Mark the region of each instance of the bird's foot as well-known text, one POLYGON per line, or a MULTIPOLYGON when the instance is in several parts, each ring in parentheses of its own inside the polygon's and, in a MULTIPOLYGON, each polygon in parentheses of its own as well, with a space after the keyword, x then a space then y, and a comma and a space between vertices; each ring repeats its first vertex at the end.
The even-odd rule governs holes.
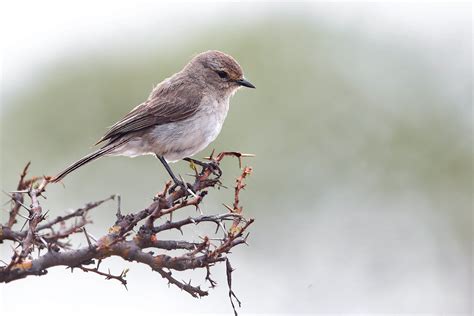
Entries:
POLYGON ((222 175, 222 171, 220 168, 218 163, 214 161, 207 162, 203 162, 195 159, 189 158, 185 158, 184 160, 197 165, 201 166, 203 169, 203 171, 207 169, 211 171, 217 178, 220 178, 222 175))
POLYGON ((174 183, 170 188, 168 191, 170 195, 171 194, 176 191, 176 190, 178 187, 183 191, 183 195, 184 197, 188 197, 189 195, 196 196, 196 193, 192 190, 192 186, 188 183, 186 183, 183 181, 176 180, 174 183))
POLYGON ((208 169, 212 171, 211 172, 219 178, 222 176, 222 171, 219 166, 219 164, 215 161, 209 161, 211 162, 204 163, 204 165, 203 167, 208 169))

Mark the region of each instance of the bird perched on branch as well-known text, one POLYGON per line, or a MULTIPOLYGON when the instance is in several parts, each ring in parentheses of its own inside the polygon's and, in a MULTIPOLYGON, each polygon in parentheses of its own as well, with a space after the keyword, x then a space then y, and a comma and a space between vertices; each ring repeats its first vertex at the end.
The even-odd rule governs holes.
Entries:
POLYGON ((154 155, 160 160, 175 183, 188 192, 186 185, 174 175, 168 163, 177 161, 182 159, 203 165, 203 163, 189 158, 202 150, 217 137, 220 132, 228 111, 230 98, 240 87, 256 88, 244 78, 242 69, 235 59, 228 55, 219 51, 207 51, 196 56, 179 72, 164 80, 154 88, 147 100, 137 106, 119 121, 112 126, 107 132, 96 144, 103 144, 100 148, 74 163, 54 177, 49 181, 56 182, 61 180, 69 173, 91 161, 104 156, 114 156, 121 155, 131 157, 150 154, 154 155))

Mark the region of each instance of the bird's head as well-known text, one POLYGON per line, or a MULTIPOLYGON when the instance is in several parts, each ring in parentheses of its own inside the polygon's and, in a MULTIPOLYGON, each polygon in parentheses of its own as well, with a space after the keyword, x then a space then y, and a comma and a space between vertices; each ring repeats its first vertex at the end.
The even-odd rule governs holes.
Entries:
POLYGON ((186 67, 185 69, 190 76, 195 76, 197 80, 202 82, 211 89, 213 89, 231 94, 241 87, 255 88, 255 86, 245 79, 243 75, 243 71, 241 67, 233 57, 219 51, 211 50, 202 53, 194 57, 186 67))

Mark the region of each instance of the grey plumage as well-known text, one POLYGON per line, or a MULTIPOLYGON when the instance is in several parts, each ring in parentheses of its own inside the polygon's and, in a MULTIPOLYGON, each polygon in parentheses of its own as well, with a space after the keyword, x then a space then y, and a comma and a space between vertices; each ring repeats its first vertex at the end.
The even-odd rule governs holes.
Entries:
POLYGON ((71 172, 89 162, 101 157, 111 155, 122 155, 132 157, 140 155, 151 154, 162 157, 168 161, 176 161, 193 155, 202 150, 217 137, 221 129, 229 108, 229 102, 230 98, 240 86, 255 87, 244 79, 242 70, 239 64, 230 56, 218 51, 209 51, 200 54, 195 57, 185 66, 183 70, 166 79, 154 88, 147 100, 136 107, 111 127, 103 137, 96 144, 103 143, 102 147, 71 165, 52 179, 53 183, 59 181, 71 172))

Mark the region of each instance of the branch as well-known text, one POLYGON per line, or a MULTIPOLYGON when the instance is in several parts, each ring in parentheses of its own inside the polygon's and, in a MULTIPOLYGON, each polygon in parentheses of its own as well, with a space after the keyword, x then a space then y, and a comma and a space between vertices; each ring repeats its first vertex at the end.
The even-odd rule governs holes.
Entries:
POLYGON ((86 226, 93 222, 87 217, 90 211, 115 198, 115 195, 99 201, 89 203, 67 214, 48 220, 47 213, 43 212, 40 202, 48 184, 49 177, 26 179, 29 163, 25 166, 16 190, 8 194, 11 199, 11 207, 8 221, 0 226, 0 243, 9 242, 13 245, 10 262, 0 268, 0 282, 6 283, 19 280, 32 275, 41 276, 46 274, 50 268, 61 266, 99 275, 109 280, 119 281, 122 285, 127 286, 126 275, 129 269, 125 269, 118 275, 111 274, 108 268, 105 273, 99 266, 105 259, 115 256, 130 262, 137 262, 148 266, 171 284, 196 298, 208 295, 208 289, 178 279, 173 275, 182 271, 197 269, 206 269, 205 281, 209 282, 210 288, 214 288, 216 283, 211 277, 211 266, 225 262, 229 295, 235 315, 237 314, 233 299, 240 303, 232 289, 231 274, 232 270, 228 256, 232 248, 241 244, 246 244, 248 228, 254 221, 243 216, 243 208, 240 204, 240 195, 245 186, 246 177, 253 171, 250 167, 245 167, 236 181, 232 208, 226 205, 226 212, 219 214, 204 214, 173 221, 173 214, 188 207, 199 208, 210 189, 221 185, 220 178, 222 174, 218 164, 226 157, 238 157, 240 167, 242 157, 253 156, 234 152, 224 152, 214 156, 207 157, 210 163, 202 163, 200 171, 192 164, 195 179, 189 188, 197 194, 191 198, 180 188, 170 193, 171 181, 166 182, 163 190, 156 195, 149 206, 141 210, 122 214, 119 196, 115 221, 102 237, 96 238, 87 233, 86 226), (217 227, 213 236, 198 236, 201 240, 197 242, 188 237, 183 240, 161 240, 163 232, 178 229, 185 237, 184 228, 211 222, 217 227), (69 239, 71 236, 83 233, 88 245, 81 248, 75 247, 69 239), (17 220, 19 216, 26 219, 27 229, 18 228, 17 220), (27 217, 20 214, 21 207, 28 211, 27 217), (30 206, 24 205, 27 198, 30 202, 30 206), (176 255, 174 250, 180 250, 181 255, 176 255), (96 262, 96 267, 87 267, 96 262), (21 251, 14 250, 19 246, 21 251))

